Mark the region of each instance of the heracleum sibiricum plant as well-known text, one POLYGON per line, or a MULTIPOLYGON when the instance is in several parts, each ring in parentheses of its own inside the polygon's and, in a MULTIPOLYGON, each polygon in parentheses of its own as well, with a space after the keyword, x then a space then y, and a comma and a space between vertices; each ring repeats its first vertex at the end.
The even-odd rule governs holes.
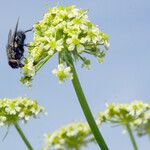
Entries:
POLYGON ((107 104, 107 108, 106 108, 105 112, 101 112, 100 111, 98 121, 99 119, 99 123, 107 122, 112 123, 118 125, 122 125, 127 132, 128 132, 132 143, 134 148, 134 150, 138 150, 138 147, 135 140, 132 132, 134 131, 135 132, 140 136, 147 135, 145 134, 150 135, 150 103, 144 103, 141 101, 135 101, 130 104, 121 104, 123 103, 117 104, 113 103, 107 104))
POLYGON ((95 141, 92 135, 89 125, 87 123, 79 122, 73 122, 64 127, 62 127, 51 134, 52 133, 47 133, 45 136, 45 145, 42 150, 49 150, 54 148, 56 150, 79 150, 83 147, 88 145, 90 143, 95 141))
POLYGON ((28 50, 27 59, 25 60, 25 64, 23 70, 23 77, 21 78, 21 82, 29 86, 30 86, 34 76, 39 70, 54 54, 58 53, 58 68, 53 70, 53 73, 58 77, 60 82, 64 82, 66 78, 67 79, 71 79, 78 98, 86 118, 91 129, 94 135, 97 142, 102 150, 109 150, 96 124, 93 116, 90 110, 83 92, 73 63, 80 60, 82 63, 82 67, 86 67, 89 68, 90 60, 86 58, 85 54, 93 55, 97 58, 100 63, 103 62, 104 57, 109 45, 108 40, 108 35, 100 31, 99 27, 90 22, 87 15, 87 10, 78 9, 74 6, 69 6, 65 7, 61 6, 57 7, 50 8, 44 16, 43 20, 37 22, 34 26, 34 37, 33 42, 30 43, 28 50))
POLYGON ((36 118, 38 115, 44 111, 44 108, 38 105, 37 101, 36 100, 32 100, 27 97, 19 97, 14 99, 3 98, 5 99, 0 99, 0 126, 9 126, 14 125, 21 137, 24 142, 28 148, 29 150, 33 150, 32 146, 31 145, 25 136, 23 132, 18 123, 20 122, 20 121, 25 123, 32 117, 36 118))

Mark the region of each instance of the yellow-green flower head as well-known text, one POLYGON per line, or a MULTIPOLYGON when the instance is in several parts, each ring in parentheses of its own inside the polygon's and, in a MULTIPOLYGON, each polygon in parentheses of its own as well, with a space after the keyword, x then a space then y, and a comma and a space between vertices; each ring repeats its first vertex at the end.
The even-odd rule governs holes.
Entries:
POLYGON ((30 47, 28 49, 27 59, 25 63, 22 80, 20 81, 30 86, 30 82, 36 73, 46 61, 56 53, 58 53, 59 59, 59 63, 67 63, 67 55, 70 54, 73 60, 80 60, 84 63, 81 66, 89 68, 90 60, 82 56, 84 53, 92 55, 98 58, 98 62, 103 62, 103 60, 105 53, 109 46, 108 39, 108 35, 102 32, 99 27, 91 23, 87 15, 87 11, 82 9, 78 9, 74 6, 69 6, 65 7, 62 6, 58 7, 50 8, 44 16, 43 20, 37 22, 34 26, 34 37, 33 42, 30 43, 30 47))
POLYGON ((138 135, 150 134, 150 103, 144 103, 141 101, 135 101, 130 104, 114 104, 116 103, 107 104, 107 108, 105 112, 100 112, 99 115, 99 122, 108 122, 117 124, 121 124, 127 126, 125 125, 130 125, 133 130, 137 131, 138 135))
POLYGON ((9 125, 13 124, 19 121, 27 122, 28 121, 30 117, 36 117, 40 113, 44 111, 44 108, 38 105, 37 101, 33 101, 26 97, 25 98, 19 97, 18 98, 12 99, 4 98, 6 99, 0 99, 0 126, 9 125))
POLYGON ((81 122, 77 122, 75 123, 71 123, 66 126, 61 128, 57 130, 52 134, 48 133, 45 137, 45 141, 46 145, 42 150, 49 150, 54 147, 55 150, 59 150, 74 149, 80 149, 83 145, 87 145, 90 142, 94 141, 94 140, 93 136, 91 139, 91 131, 88 125, 88 124, 81 122))

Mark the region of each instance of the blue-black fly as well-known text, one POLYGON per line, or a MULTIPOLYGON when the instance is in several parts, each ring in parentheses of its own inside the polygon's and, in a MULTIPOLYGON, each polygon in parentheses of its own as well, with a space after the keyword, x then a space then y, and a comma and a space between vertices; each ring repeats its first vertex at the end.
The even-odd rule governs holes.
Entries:
POLYGON ((9 32, 8 37, 8 41, 6 49, 7 53, 8 60, 8 64, 13 68, 15 69, 17 68, 21 68, 25 65, 21 62, 24 57, 24 46, 27 46, 24 42, 26 38, 26 33, 33 30, 33 28, 29 30, 23 31, 18 31, 18 28, 19 18, 18 21, 17 21, 14 33, 13 34, 11 29, 9 32))

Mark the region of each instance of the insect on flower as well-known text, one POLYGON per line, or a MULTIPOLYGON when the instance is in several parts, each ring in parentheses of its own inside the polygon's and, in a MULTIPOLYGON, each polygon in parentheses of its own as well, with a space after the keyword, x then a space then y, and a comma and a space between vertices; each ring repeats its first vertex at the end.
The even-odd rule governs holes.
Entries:
POLYGON ((20 61, 24 58, 24 46, 29 46, 26 44, 24 44, 25 38, 26 40, 26 35, 24 35, 28 32, 33 30, 33 28, 25 31, 18 31, 18 26, 19 20, 18 18, 16 25, 14 33, 12 35, 12 30, 9 31, 8 38, 8 42, 6 48, 8 60, 8 64, 14 69, 19 68, 21 68, 25 65, 20 61))

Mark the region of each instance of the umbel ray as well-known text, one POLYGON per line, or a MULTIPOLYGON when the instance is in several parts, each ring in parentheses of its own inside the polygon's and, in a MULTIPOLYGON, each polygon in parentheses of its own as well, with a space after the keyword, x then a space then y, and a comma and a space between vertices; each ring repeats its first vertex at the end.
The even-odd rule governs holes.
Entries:
POLYGON ((14 32, 13 34, 11 28, 8 35, 8 42, 6 48, 7 55, 8 59, 8 63, 13 69, 20 68, 21 68, 25 65, 21 62, 24 57, 24 46, 28 46, 28 45, 24 43, 24 42, 26 38, 26 33, 32 31, 33 29, 32 27, 31 29, 24 31, 20 30, 18 31, 19 18, 18 18, 14 32))

